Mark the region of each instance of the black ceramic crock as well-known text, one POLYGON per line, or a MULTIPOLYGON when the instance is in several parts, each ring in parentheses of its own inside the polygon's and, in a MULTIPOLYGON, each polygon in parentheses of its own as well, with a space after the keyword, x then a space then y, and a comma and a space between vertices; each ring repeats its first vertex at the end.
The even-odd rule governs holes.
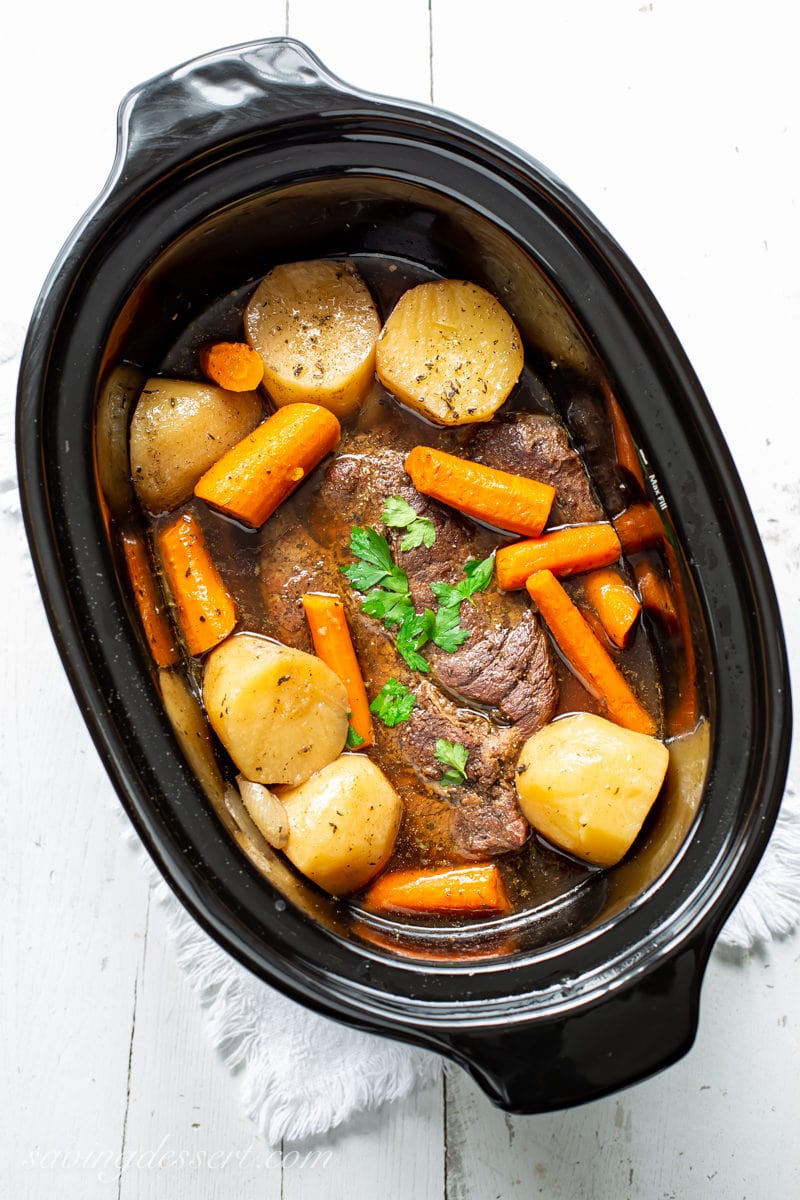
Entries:
POLYGON ((632 1083, 677 1059, 693 1043, 703 971, 715 938, 758 863, 777 815, 787 766, 791 713, 782 629, 767 565, 735 468, 694 373, 649 290, 613 239, 560 181, 517 149, 448 114, 358 92, 331 76, 303 45, 281 38, 220 51, 156 78, 130 93, 121 107, 118 155, 107 187, 66 244, 47 279, 30 326, 19 383, 18 460, 27 532, 53 632, 81 710, 120 798, 153 859, 182 902, 213 938, 251 971, 306 1005, 356 1026, 440 1050, 466 1067, 494 1101, 512 1111, 534 1112, 570 1106, 632 1083), (395 255, 443 274, 472 278, 501 293, 531 341, 580 370, 596 354, 615 386, 646 457, 653 499, 668 512, 694 597, 710 742, 701 801, 672 857, 627 896, 581 924, 507 955, 446 960, 397 955, 350 934, 336 917, 288 902, 241 854, 219 821, 178 749, 119 583, 95 478, 93 418, 99 381, 117 359, 160 363, 171 337, 205 307, 253 282, 273 261, 356 252, 395 255))

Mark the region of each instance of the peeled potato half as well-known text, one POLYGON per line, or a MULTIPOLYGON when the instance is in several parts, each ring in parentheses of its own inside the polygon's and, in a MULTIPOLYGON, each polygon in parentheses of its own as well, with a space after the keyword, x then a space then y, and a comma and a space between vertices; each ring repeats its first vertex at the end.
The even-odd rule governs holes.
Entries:
POLYGON ((557 847, 593 865, 607 867, 615 864, 628 852, 660 790, 669 762, 669 751, 657 738, 623 728, 594 714, 578 713, 556 720, 532 735, 525 743, 519 757, 516 779, 520 806, 530 824, 557 847))
POLYGON ((208 655, 203 684, 203 698, 210 723, 244 778, 263 784, 299 784, 335 759, 344 747, 347 734, 349 706, 346 690, 338 676, 317 657, 272 641, 259 635, 244 633, 229 637, 208 655))
POLYGON ((383 772, 366 756, 345 754, 297 787, 280 790, 280 800, 288 816, 289 834, 284 851, 298 869, 333 895, 344 895, 363 887, 387 862, 395 844, 402 812, 402 802, 383 772))
POLYGON ((141 504, 151 513, 166 512, 176 507, 190 496, 197 481, 214 462, 258 425, 263 415, 262 400, 256 392, 230 392, 215 385, 168 378, 151 378, 144 384, 133 414, 130 429, 130 463, 134 484, 141 504))
POLYGON ((493 295, 479 286, 461 279, 423 283, 404 293, 386 322, 376 348, 376 369, 382 385, 403 403, 437 424, 451 426, 489 420, 507 398, 519 377, 524 361, 522 342, 513 320, 493 295))
POLYGON ((246 336, 251 346, 259 353, 264 364, 263 384, 278 407, 295 402, 311 402, 327 408, 342 420, 356 412, 374 380, 375 346, 381 325, 370 292, 352 263, 324 259, 278 265, 265 276, 248 304, 244 319, 246 336))

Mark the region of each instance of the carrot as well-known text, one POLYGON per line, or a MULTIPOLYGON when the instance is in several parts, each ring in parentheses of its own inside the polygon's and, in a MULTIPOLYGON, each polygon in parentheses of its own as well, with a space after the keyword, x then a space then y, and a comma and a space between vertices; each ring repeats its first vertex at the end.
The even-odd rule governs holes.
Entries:
POLYGON ((202 348, 199 352, 199 359, 201 367, 210 380, 229 391, 237 392, 254 391, 261 384, 264 373, 264 366, 259 353, 246 343, 240 342, 220 342, 202 348))
POLYGON ((633 564, 633 570, 643 607, 656 615, 663 621, 666 628, 675 633, 678 629, 678 621, 674 598, 669 584, 662 574, 649 562, 642 560, 633 564))
POLYGON ((192 513, 182 513, 178 518, 161 527, 157 534, 157 543, 165 578, 177 611, 178 620, 191 655, 200 655, 219 643, 232 632, 237 620, 235 606, 209 553, 200 525, 192 513))
POLYGON ((606 521, 577 526, 565 527, 542 535, 538 538, 521 541, 500 548, 496 555, 497 583, 503 590, 520 589, 531 574, 546 569, 561 577, 609 565, 619 559, 621 552, 620 543, 612 525, 606 521))
POLYGON ((417 490, 457 509, 467 515, 508 531, 534 537, 540 534, 547 521, 555 494, 555 488, 548 484, 476 463, 424 445, 418 445, 407 455, 404 465, 417 490))
POLYGON ((526 585, 550 631, 566 659, 602 702, 610 719, 626 728, 649 734, 656 733, 656 723, 638 700, 624 677, 552 572, 543 569, 531 576, 526 585))
POLYGON ((658 511, 651 502, 643 502, 632 505, 618 516, 614 518, 614 526, 625 554, 630 555, 660 545, 665 539, 664 527, 658 511))
POLYGON ((339 676, 346 687, 350 709, 350 723, 354 731, 362 739, 358 748, 371 745, 375 739, 368 698, 358 660, 353 645, 342 601, 338 596, 318 593, 306 593, 301 598, 311 632, 316 655, 339 676))
POLYGON ((626 419, 618 402, 611 392, 607 391, 606 396, 618 462, 621 467, 626 470, 644 491, 644 479, 638 451, 626 419))
POLYGON ((627 645, 632 630, 638 618, 641 608, 639 601, 631 588, 626 584, 617 571, 611 568, 603 568, 588 574, 584 582, 586 597, 595 610, 605 631, 615 646, 622 649, 627 645))
POLYGON ((447 914, 467 916, 509 912, 510 906, 500 872, 495 862, 436 870, 403 870, 381 875, 369 888, 364 897, 364 907, 378 911, 397 913, 416 913, 447 914))
POLYGON ((253 528, 259 528, 278 506, 334 447, 340 438, 340 422, 330 411, 316 404, 294 403, 281 407, 227 452, 202 476, 195 487, 195 495, 219 510, 253 528))
POLYGON ((133 530, 127 530, 121 534, 121 543, 131 586, 147 642, 156 665, 161 668, 170 667, 178 661, 179 656, 171 628, 165 612, 165 607, 157 587, 145 540, 139 533, 133 530))

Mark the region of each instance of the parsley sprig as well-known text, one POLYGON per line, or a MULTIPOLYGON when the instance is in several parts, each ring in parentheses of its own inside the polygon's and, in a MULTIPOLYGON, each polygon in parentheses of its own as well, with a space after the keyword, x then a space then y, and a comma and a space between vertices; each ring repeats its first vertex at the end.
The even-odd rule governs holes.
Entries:
POLYGON ((453 743, 438 737, 435 744, 435 758, 448 768, 442 774, 440 782, 446 786, 461 786, 467 781, 466 768, 469 755, 468 749, 461 743, 453 743))
POLYGON ((429 641, 452 654, 469 638, 471 632, 460 625, 460 605, 478 591, 485 590, 491 581, 494 563, 492 555, 483 560, 470 560, 464 567, 464 579, 453 585, 442 582, 430 584, 438 602, 437 609, 426 608, 422 613, 416 612, 410 594, 407 574, 395 563, 386 537, 370 527, 353 526, 351 530, 350 549, 358 561, 340 568, 355 589, 363 593, 362 611, 397 631, 397 649, 410 668, 426 673, 430 670, 429 663, 421 651, 429 641))
POLYGON ((410 551, 422 545, 430 549, 436 542, 436 532, 432 521, 428 518, 419 516, 407 502, 400 497, 388 497, 381 514, 381 519, 386 527, 407 529, 400 543, 400 551, 410 551))
POLYGON ((394 678, 390 677, 370 705, 370 711, 375 715, 388 727, 393 727, 409 719, 416 702, 416 697, 406 686, 394 678))

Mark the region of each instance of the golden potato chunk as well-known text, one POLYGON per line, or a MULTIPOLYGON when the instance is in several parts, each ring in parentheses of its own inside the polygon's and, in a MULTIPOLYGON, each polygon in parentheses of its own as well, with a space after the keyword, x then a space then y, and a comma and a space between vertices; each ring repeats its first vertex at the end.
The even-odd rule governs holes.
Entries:
POLYGON ((289 834, 284 852, 300 871, 333 895, 345 895, 361 888, 384 867, 392 852, 401 820, 402 803, 397 793, 381 770, 364 755, 345 754, 297 787, 280 790, 280 799, 288 816, 289 834))
POLYGON ((519 757, 516 776, 520 807, 530 824, 557 847, 596 866, 611 867, 627 854, 660 790, 670 758, 666 746, 654 737, 626 729, 590 713, 578 713, 556 720, 532 735, 525 743, 519 757))
POLYGON ((229 392, 215 385, 164 378, 151 378, 144 384, 133 414, 130 431, 130 463, 134 483, 141 505, 152 514, 170 511, 190 496, 197 481, 211 465, 259 424, 263 415, 263 402, 256 392, 229 392))
POLYGON ((509 314, 491 294, 479 286, 461 279, 424 283, 404 293, 384 325, 376 350, 376 370, 381 383, 399 400, 436 424, 452 426, 489 420, 508 397, 520 375, 525 360, 521 338, 509 314))
POLYGON ((228 638, 208 655, 203 684, 203 699, 211 725, 244 778, 267 785, 278 783, 298 784, 334 760, 342 750, 347 736, 349 705, 345 686, 334 672, 317 657, 254 634, 239 634, 228 638))
POLYGON ((343 261, 317 260, 275 266, 263 280, 248 303, 244 318, 246 338, 264 362, 264 385, 277 406, 308 401, 329 409, 340 419, 346 419, 358 409, 374 379, 375 347, 381 323, 368 288, 352 264, 343 261))

